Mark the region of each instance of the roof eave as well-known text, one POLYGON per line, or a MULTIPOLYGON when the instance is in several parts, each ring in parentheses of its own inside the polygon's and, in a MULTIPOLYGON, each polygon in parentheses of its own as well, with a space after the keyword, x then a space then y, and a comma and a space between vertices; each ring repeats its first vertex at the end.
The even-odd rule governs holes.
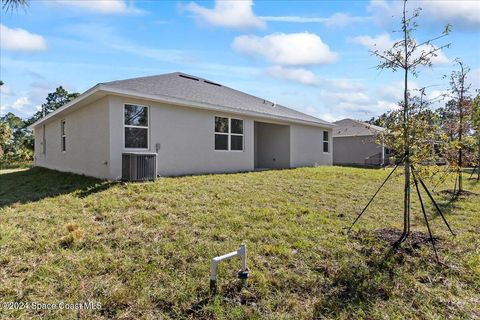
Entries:
POLYGON ((280 121, 292 122, 302 124, 326 128, 333 128, 337 126, 329 123, 327 123, 310 121, 299 119, 274 115, 265 113, 248 111, 242 111, 238 109, 230 108, 222 106, 219 106, 207 103, 202 103, 189 100, 162 95, 151 95, 129 90, 114 88, 102 85, 102 90, 112 94, 137 98, 164 103, 168 103, 181 106, 198 108, 200 109, 224 112, 229 112, 234 114, 238 114, 280 121))
POLYGON ((83 101, 94 94, 101 91, 107 94, 125 96, 164 103, 168 103, 181 106, 198 108, 208 110, 224 112, 226 111, 234 114, 238 114, 280 121, 290 122, 326 128, 333 128, 337 126, 336 124, 311 121, 281 116, 278 116, 266 113, 247 111, 242 111, 237 109, 192 101, 185 99, 177 98, 158 94, 154 95, 137 92, 133 90, 129 90, 114 88, 101 83, 89 89, 75 99, 61 107, 53 112, 31 124, 28 129, 33 129, 37 126, 42 124, 59 114, 64 112, 73 106, 83 101))
POLYGON ((37 126, 42 124, 44 123, 53 117, 65 111, 71 107, 83 101, 92 95, 100 91, 102 86, 101 84, 97 84, 86 91, 76 98, 61 107, 54 111, 39 119, 35 122, 27 127, 27 129, 32 130, 37 126))

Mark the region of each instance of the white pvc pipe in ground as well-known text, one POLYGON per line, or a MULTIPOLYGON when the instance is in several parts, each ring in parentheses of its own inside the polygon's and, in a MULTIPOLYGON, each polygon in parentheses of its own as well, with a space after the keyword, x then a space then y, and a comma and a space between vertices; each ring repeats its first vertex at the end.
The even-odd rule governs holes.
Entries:
POLYGON ((214 292, 216 291, 217 281, 217 273, 218 265, 221 261, 226 260, 232 258, 239 255, 242 259, 242 267, 238 273, 238 277, 243 280, 247 279, 249 275, 249 271, 247 265, 247 254, 246 245, 242 243, 239 249, 236 251, 231 252, 224 255, 215 257, 211 260, 210 277, 210 290, 214 292))

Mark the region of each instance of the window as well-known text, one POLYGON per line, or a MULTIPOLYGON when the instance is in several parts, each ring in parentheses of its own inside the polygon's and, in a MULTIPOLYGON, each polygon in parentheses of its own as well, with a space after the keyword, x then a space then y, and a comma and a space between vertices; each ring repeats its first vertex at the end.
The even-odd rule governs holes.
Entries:
POLYGON ((149 123, 148 118, 148 106, 142 106, 138 105, 124 104, 124 145, 125 149, 148 149, 148 132, 149 128, 148 123, 149 123))
POLYGON ((243 120, 224 117, 215 117, 214 131, 215 141, 215 150, 224 151, 243 151, 243 120))
POLYGON ((46 134, 45 129, 46 131, 46 127, 47 126, 43 125, 42 130, 42 152, 45 156, 46 152, 46 134))
POLYGON ((65 127, 66 123, 65 120, 61 120, 61 151, 64 152, 66 151, 66 131, 65 127))
POLYGON ((328 153, 329 151, 329 132, 327 131, 323 131, 323 152, 328 153))

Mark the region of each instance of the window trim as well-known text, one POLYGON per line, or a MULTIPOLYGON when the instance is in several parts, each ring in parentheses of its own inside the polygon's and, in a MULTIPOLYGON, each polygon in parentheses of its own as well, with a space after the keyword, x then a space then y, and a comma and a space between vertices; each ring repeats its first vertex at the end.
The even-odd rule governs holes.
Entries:
POLYGON ((151 106, 134 103, 123 103, 122 116, 122 122, 123 126, 122 130, 123 140, 123 150, 134 151, 141 151, 150 150, 150 107, 151 106), (135 128, 147 129, 147 147, 145 148, 127 148, 125 144, 125 128, 128 128, 126 127, 135 128), (127 125, 125 123, 125 109, 126 105, 133 105, 147 108, 147 126, 127 125))
POLYGON ((213 142, 213 148, 215 152, 245 152, 245 121, 243 118, 237 117, 231 118, 233 117, 216 115, 213 118, 214 129, 213 142), (215 125, 215 118, 218 118, 216 117, 223 118, 227 118, 228 120, 228 132, 216 132, 215 125), (218 149, 215 148, 215 135, 218 135, 226 135, 228 138, 228 142, 227 144, 228 146, 226 150, 218 149), (240 150, 232 150, 231 147, 231 136, 241 136, 242 138, 242 149, 240 150), (233 119, 242 121, 242 129, 243 133, 242 134, 234 133, 231 132, 232 128, 231 123, 232 118, 233 119))
POLYGON ((66 151, 67 138, 66 131, 66 121, 65 119, 61 119, 60 122, 60 135, 61 139, 60 143, 61 151, 63 153, 67 152, 66 151))
POLYGON ((45 157, 46 153, 46 126, 47 125, 43 124, 42 129, 42 153, 45 157))
POLYGON ((322 150, 323 154, 330 154, 331 150, 330 145, 330 135, 328 130, 323 130, 322 133, 322 150), (324 144, 327 143, 328 147, 328 151, 326 153, 324 150, 324 144), (324 140, 324 137, 326 131, 327 133, 327 140, 324 140))

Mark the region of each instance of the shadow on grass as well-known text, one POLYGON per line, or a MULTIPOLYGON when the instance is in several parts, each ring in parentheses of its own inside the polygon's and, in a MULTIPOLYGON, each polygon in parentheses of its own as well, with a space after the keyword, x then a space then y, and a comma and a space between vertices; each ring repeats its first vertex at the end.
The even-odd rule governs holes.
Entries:
MULTIPOLYGON (((478 197, 479 195, 475 193, 464 190, 462 193, 453 193, 448 190, 444 190, 437 193, 442 195, 441 199, 435 199, 438 206, 442 213, 447 216, 454 212, 459 207, 455 204, 463 198, 468 197, 478 197)), ((436 219, 440 217, 439 213, 434 207, 433 212, 433 217, 436 219)))
POLYGON ((381 254, 377 252, 368 252, 369 250, 365 249, 368 258, 365 263, 358 262, 358 263, 352 261, 353 265, 350 264, 342 266, 333 276, 330 284, 326 289, 322 298, 314 307, 313 316, 315 319, 328 318, 336 318, 354 314, 359 310, 363 310, 368 313, 378 301, 388 301, 392 292, 395 287, 395 269, 402 260, 402 255, 396 255, 399 247, 389 246, 385 253, 381 254))
POLYGON ((92 194, 106 190, 118 182, 106 181, 74 174, 61 172, 38 167, 35 167, 30 169, 21 171, 17 171, 0 174, 0 208, 16 203, 26 203, 40 200, 45 198, 63 194, 68 194, 74 192, 78 192, 78 197, 86 197, 92 194))

